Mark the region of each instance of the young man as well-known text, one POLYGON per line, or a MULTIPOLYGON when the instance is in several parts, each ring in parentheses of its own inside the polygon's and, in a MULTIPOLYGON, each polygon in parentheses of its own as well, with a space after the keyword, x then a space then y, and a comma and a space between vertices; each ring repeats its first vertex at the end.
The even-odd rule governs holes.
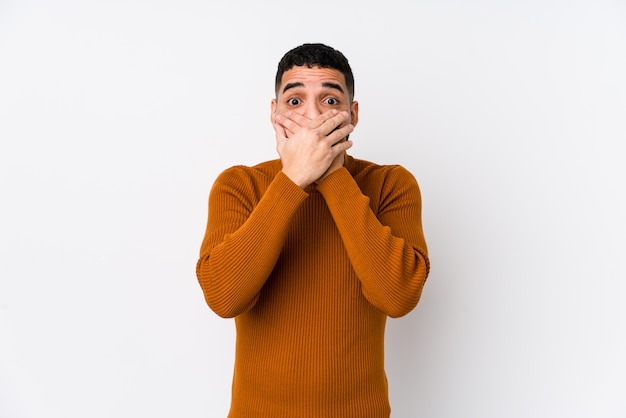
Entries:
POLYGON ((384 367, 384 334, 386 318, 404 316, 416 306, 430 268, 421 222, 421 199, 417 181, 401 166, 381 166, 346 155, 352 144, 348 137, 358 123, 358 103, 353 100, 355 82, 347 59, 338 51, 321 44, 305 44, 288 52, 280 61, 276 77, 276 97, 271 104, 271 118, 276 132, 277 150, 280 158, 251 167, 237 166, 226 170, 217 178, 210 193, 207 228, 197 265, 197 276, 208 305, 221 317, 235 317, 237 335, 230 418, 379 418, 391 416, 384 367))

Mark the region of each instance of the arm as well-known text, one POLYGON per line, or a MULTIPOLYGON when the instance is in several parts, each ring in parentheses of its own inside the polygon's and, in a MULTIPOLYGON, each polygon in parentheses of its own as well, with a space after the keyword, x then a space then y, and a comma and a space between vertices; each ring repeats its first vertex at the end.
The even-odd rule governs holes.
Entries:
POLYGON ((262 196, 257 196, 259 191, 241 167, 228 170, 220 175, 212 189, 209 200, 209 215, 206 232, 196 270, 197 276, 208 304, 221 317, 234 317, 249 310, 256 303, 261 289, 272 271, 279 256, 294 214, 308 194, 303 189, 324 174, 334 162, 352 144, 341 140, 354 129, 352 125, 337 129, 331 134, 348 116, 346 112, 328 111, 312 121, 299 119, 306 126, 302 126, 287 117, 278 114, 274 123, 278 152, 281 158, 282 171, 277 174, 262 196), (297 130, 299 134, 287 139, 287 131, 290 127, 292 133, 297 130))
POLYGON ((324 197, 335 221, 354 269, 362 284, 362 291, 367 300, 384 313, 392 317, 404 316, 417 305, 429 271, 429 263, 426 244, 423 234, 421 220, 421 198, 418 184, 410 173, 398 165, 389 171, 379 187, 381 196, 377 214, 373 212, 370 206, 370 199, 362 193, 355 180, 345 168, 335 171, 318 185, 318 189, 324 197))
POLYGON ((197 277, 208 305, 221 317, 234 317, 249 310, 256 303, 261 289, 272 271, 279 256, 293 216, 307 194, 280 172, 275 177, 264 193, 259 191, 258 185, 240 168, 235 168, 226 171, 219 176, 212 188, 209 199, 209 211, 207 227, 196 268, 197 277))

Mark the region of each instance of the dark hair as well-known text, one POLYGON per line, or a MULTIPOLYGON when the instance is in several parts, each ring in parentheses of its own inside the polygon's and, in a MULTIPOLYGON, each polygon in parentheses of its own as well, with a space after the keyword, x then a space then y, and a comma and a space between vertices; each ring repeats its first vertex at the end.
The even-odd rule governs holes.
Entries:
POLYGON ((347 59, 341 52, 321 43, 306 43, 287 52, 279 62, 275 82, 275 90, 277 96, 282 80, 283 73, 295 66, 301 66, 327 68, 338 70, 344 75, 350 99, 353 100, 354 96, 354 79, 352 71, 347 59))

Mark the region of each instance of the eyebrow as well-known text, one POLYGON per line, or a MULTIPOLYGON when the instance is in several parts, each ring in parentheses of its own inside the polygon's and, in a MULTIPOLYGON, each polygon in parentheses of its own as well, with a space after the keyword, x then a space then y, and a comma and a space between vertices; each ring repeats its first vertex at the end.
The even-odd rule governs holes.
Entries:
POLYGON ((301 82, 296 82, 292 83, 289 83, 284 86, 283 90, 283 94, 288 90, 293 88, 304 87, 304 84, 301 82))
POLYGON ((337 90, 343 94, 344 92, 343 88, 339 84, 330 82, 326 82, 321 85, 325 88, 337 89, 335 90, 337 90))
MULTIPOLYGON (((335 89, 342 93, 343 95, 344 91, 340 84, 329 82, 324 82, 323 84, 322 82, 322 87, 326 88, 335 89)), ((304 87, 304 84, 301 82, 292 82, 294 83, 289 83, 284 86, 283 90, 283 94, 288 90, 293 88, 297 88, 304 87)))

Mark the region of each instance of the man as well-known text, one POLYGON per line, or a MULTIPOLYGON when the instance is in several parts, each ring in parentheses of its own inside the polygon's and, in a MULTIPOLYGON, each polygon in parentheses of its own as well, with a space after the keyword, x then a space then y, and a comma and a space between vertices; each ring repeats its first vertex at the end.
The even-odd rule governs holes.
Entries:
POLYGON ((369 418, 389 417, 390 409, 384 363, 384 331, 387 316, 398 317, 409 313, 417 304, 430 267, 421 224, 421 197, 415 178, 401 166, 380 166, 345 154, 352 145, 349 136, 358 122, 358 102, 354 101, 354 79, 348 62, 342 53, 322 44, 304 44, 288 52, 280 61, 276 77, 276 98, 271 101, 271 114, 280 158, 250 167, 234 166, 219 175, 210 192, 207 228, 197 265, 197 276, 209 306, 221 317, 235 317, 237 335, 230 418, 369 418))

